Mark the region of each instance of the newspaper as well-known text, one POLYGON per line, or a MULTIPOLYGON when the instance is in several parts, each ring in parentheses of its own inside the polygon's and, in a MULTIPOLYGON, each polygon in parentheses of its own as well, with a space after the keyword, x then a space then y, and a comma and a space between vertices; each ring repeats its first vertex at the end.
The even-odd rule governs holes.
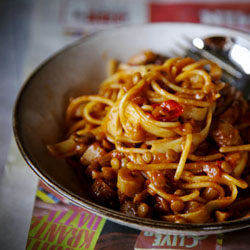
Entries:
POLYGON ((156 249, 201 249, 218 250, 222 249, 222 244, 223 240, 222 235, 198 236, 191 236, 164 234, 150 232, 140 231, 117 224, 96 215, 84 209, 73 205, 53 191, 43 183, 39 181, 30 229, 27 244, 27 250, 44 249, 70 250, 91 249, 99 250, 103 249, 114 250, 128 250, 133 249, 137 250, 156 249))
POLYGON ((235 249, 240 250, 249 249, 250 241, 250 228, 234 232, 214 235, 195 236, 163 234, 151 232, 141 231, 114 223, 94 214, 87 210, 74 205, 54 191, 50 189, 47 185, 40 181, 38 185, 34 206, 26 248, 28 250, 81 250, 85 249, 94 250, 101 250, 105 249, 110 250, 154 250, 158 249, 165 250, 179 250, 183 249, 202 250, 228 250, 235 249))
POLYGON ((57 247, 57 249, 94 249, 105 222, 106 220, 82 208, 80 208, 69 203, 65 203, 64 199, 54 193, 41 183, 40 184, 37 193, 30 229, 27 245, 27 249, 49 249, 57 247))

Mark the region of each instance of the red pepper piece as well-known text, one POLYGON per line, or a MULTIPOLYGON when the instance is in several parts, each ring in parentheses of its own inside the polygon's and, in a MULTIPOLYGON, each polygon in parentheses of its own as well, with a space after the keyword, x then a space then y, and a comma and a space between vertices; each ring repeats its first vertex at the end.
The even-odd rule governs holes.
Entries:
POLYGON ((183 106, 181 105, 177 102, 173 100, 168 100, 166 101, 165 101, 160 104, 154 104, 154 110, 152 111, 152 115, 154 118, 155 119, 160 121, 167 122, 179 117, 180 116, 181 116, 184 110, 183 106))

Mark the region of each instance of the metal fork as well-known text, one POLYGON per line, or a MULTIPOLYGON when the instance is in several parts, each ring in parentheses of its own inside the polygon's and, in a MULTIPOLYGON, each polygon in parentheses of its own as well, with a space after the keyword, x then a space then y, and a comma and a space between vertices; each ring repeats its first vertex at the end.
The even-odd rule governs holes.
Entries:
MULTIPOLYGON (((240 37, 234 38, 219 36, 214 37, 200 38, 192 38, 184 37, 184 41, 186 42, 186 45, 181 44, 177 44, 178 48, 181 48, 182 52, 187 56, 194 58, 196 60, 203 59, 201 58, 211 60, 215 62, 222 68, 223 72, 222 79, 227 82, 234 86, 241 91, 242 91, 245 98, 250 99, 250 42, 240 37)), ((175 51, 172 52, 176 55, 180 54, 175 51)))

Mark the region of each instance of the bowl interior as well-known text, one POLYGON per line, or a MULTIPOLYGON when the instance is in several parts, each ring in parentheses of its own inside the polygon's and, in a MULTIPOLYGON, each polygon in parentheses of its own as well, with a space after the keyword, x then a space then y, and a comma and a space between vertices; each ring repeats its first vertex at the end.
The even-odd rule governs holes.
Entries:
POLYGON ((61 140, 64 132, 64 114, 69 98, 85 94, 96 93, 99 85, 107 75, 107 66, 109 58, 114 58, 125 61, 132 55, 142 50, 149 49, 170 56, 173 50, 181 55, 185 52, 180 48, 179 43, 187 44, 184 36, 192 38, 198 36, 203 36, 220 34, 239 35, 249 39, 247 35, 221 28, 191 24, 183 24, 173 23, 171 24, 156 24, 126 27, 99 33, 84 39, 71 46, 66 48, 49 59, 34 72, 24 85, 17 100, 14 115, 14 131, 18 145, 25 159, 35 172, 46 182, 56 190, 77 204, 123 224, 129 225, 141 229, 150 230, 178 232, 193 234, 204 234, 224 231, 228 231, 247 226, 250 222, 239 223, 224 223, 209 225, 180 225, 163 222, 158 222, 137 218, 131 218, 127 216, 102 207, 92 202, 88 195, 88 189, 80 182, 73 169, 64 160, 52 158, 46 149, 46 145, 55 143, 61 140))

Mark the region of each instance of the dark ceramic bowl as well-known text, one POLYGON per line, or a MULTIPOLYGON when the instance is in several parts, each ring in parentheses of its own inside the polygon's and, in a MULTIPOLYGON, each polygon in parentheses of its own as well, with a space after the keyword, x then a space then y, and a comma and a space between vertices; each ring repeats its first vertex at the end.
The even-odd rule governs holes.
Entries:
POLYGON ((192 24, 178 23, 163 23, 161 24, 149 24, 137 26, 125 27, 98 33, 81 40, 57 53, 40 66, 29 78, 24 84, 17 99, 14 113, 13 124, 15 137, 20 150, 27 163, 39 177, 53 189, 77 205, 118 223, 142 230, 164 233, 195 235, 212 234, 231 231, 250 226, 250 219, 242 219, 220 223, 198 224, 179 224, 134 217, 117 212, 97 204, 87 196, 88 188, 84 189, 72 168, 64 160, 52 158, 45 147, 61 140, 63 132, 63 121, 64 113, 69 97, 97 92, 99 83, 106 77, 107 62, 109 58, 115 58, 124 61, 130 56, 142 50, 149 49, 162 54, 170 54, 173 50, 180 54, 184 53, 179 48, 178 44, 185 42, 182 37, 187 36, 191 38, 198 36, 202 37, 210 35, 239 35, 250 40, 248 35, 235 31, 222 28, 192 24))

